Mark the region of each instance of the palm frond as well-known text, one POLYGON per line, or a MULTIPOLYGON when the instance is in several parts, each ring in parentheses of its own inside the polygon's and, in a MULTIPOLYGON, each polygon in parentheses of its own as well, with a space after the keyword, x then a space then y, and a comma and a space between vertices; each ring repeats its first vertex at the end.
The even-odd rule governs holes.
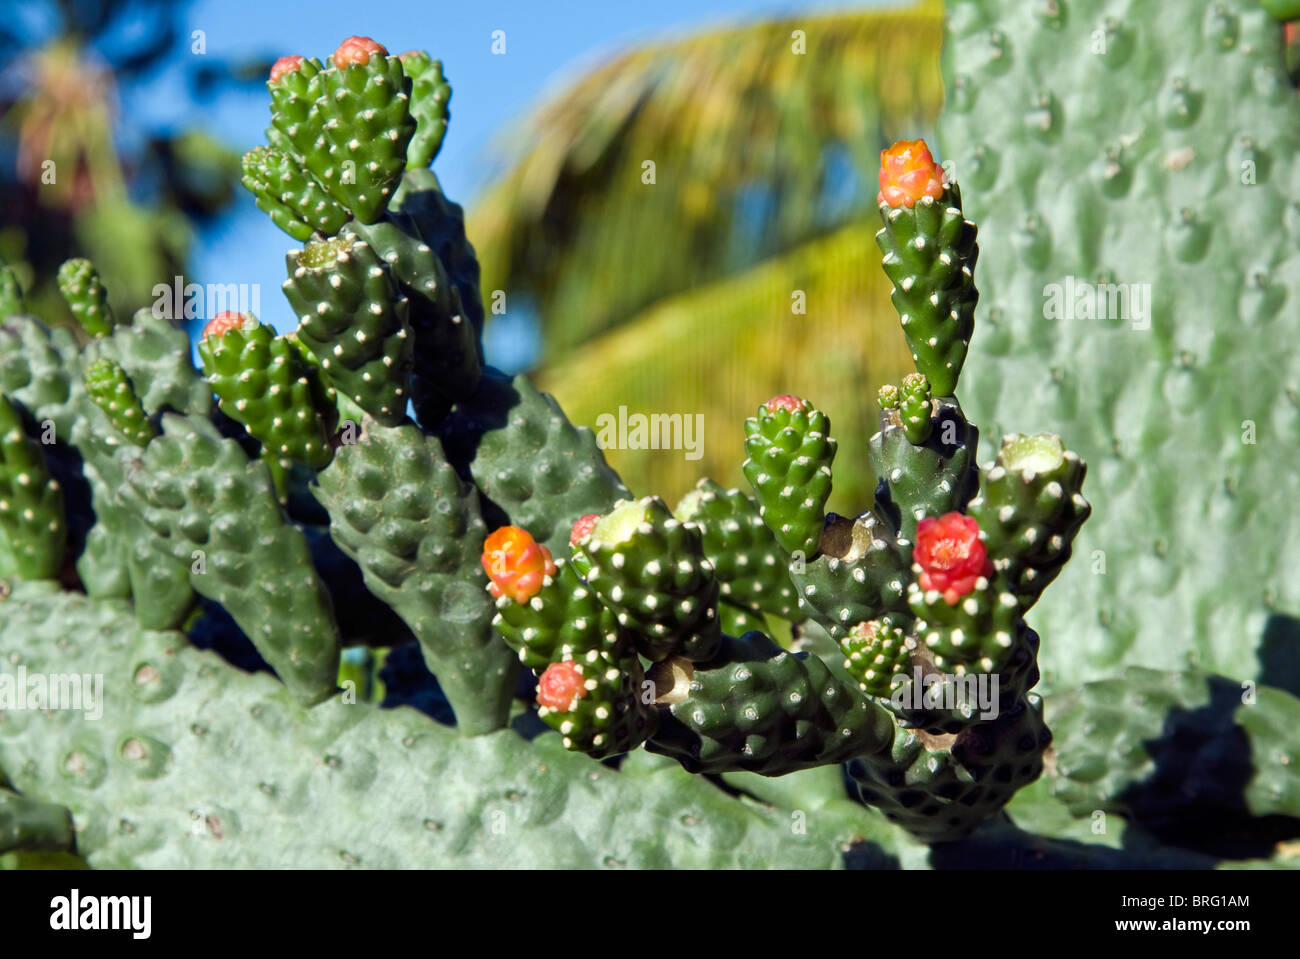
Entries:
POLYGON ((470 229, 484 269, 484 288, 529 296, 542 319, 547 357, 557 357, 667 297, 727 277, 873 212, 879 149, 898 137, 931 130, 943 98, 939 66, 942 8, 933 0, 907 7, 790 18, 718 30, 628 52, 588 74, 536 112, 515 135, 519 151, 509 171, 473 211, 470 229), (654 184, 642 182, 646 162, 654 162, 654 184), (796 53, 794 31, 803 31, 806 52, 796 53))

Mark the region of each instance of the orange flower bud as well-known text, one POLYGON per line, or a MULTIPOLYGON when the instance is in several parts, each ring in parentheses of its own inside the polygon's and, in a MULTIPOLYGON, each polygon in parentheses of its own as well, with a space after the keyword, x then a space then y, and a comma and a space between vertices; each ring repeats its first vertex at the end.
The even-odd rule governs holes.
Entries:
POLYGON ((345 40, 334 53, 332 58, 335 66, 341 69, 351 65, 364 65, 368 63, 372 55, 386 56, 389 51, 381 44, 368 37, 352 36, 345 40))
POLYGON ((506 526, 495 531, 485 540, 481 563, 490 580, 489 589, 494 597, 508 596, 516 603, 525 604, 540 591, 546 576, 555 574, 557 568, 548 549, 535 541, 527 531, 515 526, 506 526))
POLYGON ((879 176, 880 191, 877 203, 883 203, 896 208, 902 206, 910 209, 924 196, 939 198, 944 190, 942 169, 934 161, 928 148, 922 139, 911 141, 901 140, 882 152, 879 176))

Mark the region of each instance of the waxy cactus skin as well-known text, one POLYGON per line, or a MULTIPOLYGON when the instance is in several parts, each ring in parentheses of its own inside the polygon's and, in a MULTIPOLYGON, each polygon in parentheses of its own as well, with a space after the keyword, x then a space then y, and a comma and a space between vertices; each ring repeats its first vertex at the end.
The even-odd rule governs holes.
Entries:
MULTIPOLYGON (((1015 863, 1207 865, 1205 857, 1160 846, 1123 816, 1188 818, 1187 796, 1224 800, 1217 761, 1244 737, 1251 746, 1224 769, 1248 786, 1236 818, 1297 816, 1292 736, 1300 705, 1281 689, 1261 689, 1260 707, 1214 713, 1226 680, 1139 670, 1044 702, 1036 692, 1040 638, 1027 622, 1089 516, 1082 459, 1053 433, 1002 435, 995 461, 977 464, 978 433, 957 398, 958 385, 986 390, 983 364, 962 373, 975 322, 975 227, 921 140, 887 150, 881 174, 881 247, 917 372, 879 390, 881 432, 840 444, 814 402, 782 393, 763 403, 743 429, 749 493, 704 480, 671 512, 657 496, 633 496, 605 461, 590 431, 571 424, 551 397, 482 363, 482 298, 462 216, 427 168, 442 143, 449 92, 439 62, 352 37, 328 59, 286 56, 272 69, 270 142, 246 163, 248 185, 272 220, 293 237, 285 333, 240 315, 214 318, 197 346, 204 370, 194 370, 184 332, 146 312, 115 324, 87 265, 68 266, 64 292, 85 336, 22 316, 21 291, 0 282, 0 660, 52 671, 72 660, 126 691, 94 739, 69 715, 0 717, 0 848, 74 851, 96 866, 422 866, 727 867, 844 865, 863 846, 906 865, 974 864, 992 847, 1015 863), (387 706, 403 704, 398 661, 427 667, 418 711, 348 700, 340 649, 386 656, 387 706), (849 517, 828 512, 835 455, 867 456, 881 481, 874 500, 849 517), (1113 839, 1056 842, 1012 828, 1016 824, 1113 811, 1113 839), (998 680, 983 704, 910 701, 917 679, 998 680), (198 646, 257 651, 249 672, 198 646), (337 176, 348 156, 364 159, 367 175, 347 185, 337 176), (790 649, 772 640, 781 620, 795 625, 790 649), (510 825, 508 843, 490 829, 498 811, 510 825), (1165 743, 1161 726, 1175 709, 1177 735, 1165 743)), ((1006 421, 1069 431, 1041 408, 1016 408, 1006 421)), ((984 228, 991 251, 1014 247, 1005 231, 984 228)), ((972 163, 972 201, 989 170, 972 163)), ((1045 651, 1066 640, 1045 628, 1045 651)), ((997 320, 979 331, 996 346, 997 320)))

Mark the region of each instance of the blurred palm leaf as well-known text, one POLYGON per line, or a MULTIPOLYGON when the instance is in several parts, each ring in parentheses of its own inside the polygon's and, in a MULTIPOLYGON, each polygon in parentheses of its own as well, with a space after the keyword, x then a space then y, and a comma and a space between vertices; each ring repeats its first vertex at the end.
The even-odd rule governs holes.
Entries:
POLYGON ((910 7, 800 17, 717 30, 631 51, 587 74, 524 122, 510 168, 473 211, 470 230, 483 265, 483 287, 534 304, 543 330, 545 363, 538 378, 580 423, 627 405, 632 412, 705 413, 705 458, 689 463, 680 451, 609 451, 633 489, 675 497, 703 473, 737 481, 743 418, 773 392, 803 392, 833 414, 844 449, 836 475, 837 501, 844 511, 857 511, 870 496, 871 476, 857 461, 875 422, 875 386, 904 373, 908 360, 873 242, 878 151, 895 139, 930 133, 943 99, 939 70, 942 5, 928 0, 910 7), (791 312, 796 289, 807 295, 807 315, 791 312), (654 184, 643 182, 647 160, 654 163, 654 184))

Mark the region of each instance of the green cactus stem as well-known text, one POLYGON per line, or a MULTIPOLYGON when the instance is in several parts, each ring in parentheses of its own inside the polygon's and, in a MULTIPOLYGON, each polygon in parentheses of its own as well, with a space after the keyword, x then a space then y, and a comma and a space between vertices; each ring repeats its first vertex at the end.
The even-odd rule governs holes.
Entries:
POLYGON ((811 560, 818 552, 825 517, 824 508, 830 494, 832 481, 831 467, 838 444, 829 434, 830 424, 828 417, 805 400, 787 395, 774 397, 761 406, 755 416, 746 420, 745 460, 743 470, 755 492, 762 517, 784 550, 811 560))
MULTIPOLYGON (((492 623, 524 665, 534 670, 540 670, 567 657, 578 658, 592 651, 612 651, 622 643, 621 628, 613 612, 603 605, 570 564, 562 558, 555 560, 556 572, 545 577, 534 595, 522 603, 505 594, 495 599, 497 612, 492 623)), ((491 576, 493 547, 485 547, 484 560, 491 576)), ((500 538, 500 530, 494 536, 500 538)))
POLYGON ((1024 609, 1032 606, 1047 585, 1055 579, 1070 556, 1074 538, 1092 510, 1081 491, 1087 467, 1076 453, 1065 449, 1059 437, 1053 434, 1022 435, 1012 434, 1005 436, 993 467, 983 475, 980 493, 969 505, 970 515, 978 520, 990 554, 1024 609))
POLYGON ((367 419, 355 443, 340 447, 331 466, 319 474, 317 497, 329 512, 332 539, 361 567, 368 590, 395 610, 419 641, 425 661, 437 677, 456 715, 457 725, 468 735, 484 734, 505 724, 517 669, 516 656, 492 629, 495 610, 486 590, 488 580, 480 565, 480 546, 486 533, 476 489, 459 478, 447 461, 437 438, 424 435, 410 422, 390 429, 367 419))
POLYGON ((408 301, 398 293, 388 269, 369 245, 359 240, 342 237, 308 243, 302 251, 288 253, 289 278, 284 284, 284 293, 301 321, 295 336, 318 360, 327 383, 385 426, 395 426, 403 420, 408 399, 413 339, 407 320, 408 301))
MULTIPOLYGON (((822 661, 814 655, 784 651, 761 633, 753 632, 739 638, 724 637, 716 662, 689 667, 671 688, 659 694, 671 704, 646 748, 675 758, 690 772, 713 773, 743 770, 774 776, 888 749, 894 737, 894 723, 887 712, 862 697, 851 684, 834 677, 822 661)), ((652 681, 667 674, 666 666, 651 673, 652 681)))
POLYGON ((970 727, 959 734, 935 736, 920 730, 900 731, 889 750, 873 755, 861 754, 849 760, 845 772, 861 801, 881 809, 888 820, 902 826, 915 836, 929 842, 963 837, 1006 804, 1016 790, 1034 781, 1043 771, 1043 752, 1051 741, 1051 733, 1042 722, 1042 698, 1031 694, 995 720, 970 727))
POLYGON ((135 446, 144 447, 158 433, 147 416, 141 402, 121 365, 105 357, 100 357, 87 366, 84 376, 84 381, 87 392, 108 418, 116 430, 135 446))
POLYGON ((917 443, 900 407, 882 409, 879 431, 868 442, 868 457, 877 478, 874 510, 889 521, 905 541, 914 538, 917 524, 923 518, 963 508, 977 490, 979 480, 977 463, 978 429, 967 421, 955 400, 935 398, 929 401, 931 411, 927 438, 917 443))
POLYGON ((431 59, 427 52, 413 50, 398 56, 404 72, 411 81, 410 110, 417 122, 416 130, 407 148, 406 164, 408 169, 427 168, 439 153, 449 121, 449 101, 453 90, 444 75, 442 61, 431 59))
POLYGON ((452 283, 439 257, 420 235, 417 224, 410 217, 392 214, 373 224, 349 224, 345 235, 361 237, 388 266, 409 306, 408 318, 414 337, 412 379, 412 397, 417 419, 428 428, 436 428, 454 403, 468 399, 476 390, 483 370, 479 336, 462 303, 458 289, 452 283))
POLYGON ((720 588, 704 551, 700 527, 675 519, 662 501, 655 496, 622 503, 595 523, 581 550, 591 563, 585 580, 618 616, 619 623, 634 631, 638 652, 654 663, 676 655, 695 661, 710 660, 718 648, 720 633, 716 607, 720 588))
POLYGON ((978 254, 975 225, 963 216, 960 191, 956 184, 943 185, 943 175, 922 141, 901 141, 882 153, 880 211, 884 226, 875 236, 884 256, 882 264, 894 287, 892 298, 918 371, 927 378, 935 396, 953 396, 972 334, 974 311, 978 297, 972 276, 978 254), (927 178, 921 188, 911 182, 920 174, 927 178))
POLYGON ((203 368, 224 413, 245 426, 251 436, 263 444, 264 451, 275 458, 297 461, 319 470, 327 466, 333 455, 330 438, 333 409, 324 405, 325 399, 318 383, 313 383, 316 371, 302 362, 300 350, 286 338, 276 336, 274 328, 244 314, 223 314, 208 324, 197 346, 203 368))
POLYGON ((257 206, 269 215, 276 225, 300 242, 307 242, 317 233, 328 237, 336 234, 349 219, 349 211, 331 197, 307 171, 298 166, 293 158, 274 148, 259 146, 245 154, 242 160, 242 184, 256 196, 257 206))
POLYGON ((790 563, 790 577, 796 589, 803 614, 817 623, 836 640, 842 639, 857 623, 891 612, 907 613, 906 592, 908 580, 906 542, 897 538, 888 524, 871 510, 852 520, 831 514, 823 536, 823 553, 816 560, 806 563, 790 563))
POLYGON ((552 396, 539 391, 523 376, 510 377, 488 368, 473 398, 457 405, 440 429, 449 461, 461 471, 469 474, 485 498, 484 515, 492 529, 511 524, 525 529, 555 555, 563 555, 574 522, 584 515, 604 512, 631 495, 614 470, 609 467, 591 429, 572 425, 552 396))
POLYGON ((73 852, 77 848, 72 814, 62 806, 25 797, 0 786, 0 852, 25 851, 50 851, 73 852))
POLYGON ((904 377, 899 396, 899 410, 907 440, 915 445, 923 444, 931 433, 933 406, 931 401, 929 383, 923 374, 913 373, 904 377))
POLYGON ((142 453, 124 460, 127 482, 122 495, 155 534, 165 539, 174 559, 188 565, 190 586, 199 594, 222 605, 292 692, 305 704, 316 704, 336 692, 340 644, 329 595, 315 570, 302 532, 284 520, 265 464, 249 460, 234 440, 223 439, 208 420, 165 414, 162 421, 163 431, 142 453))
POLYGON ((64 262, 57 271, 57 282, 60 293, 76 320, 90 336, 101 336, 110 332, 114 327, 115 319, 107 298, 107 293, 97 270, 89 260, 75 257, 64 262))
POLYGON ((0 393, 0 577, 15 575, 24 579, 48 579, 56 577, 62 565, 67 534, 62 486, 50 475, 41 446, 27 436, 20 409, 4 395, 0 393))
POLYGON ((659 713, 645 693, 645 680, 640 663, 635 655, 593 649, 580 657, 568 658, 549 665, 539 678, 537 698, 540 718, 560 733, 566 749, 583 752, 596 759, 628 752, 644 743, 658 728, 659 713))
POLYGON ((397 187, 406 163, 407 147, 417 127, 409 105, 410 82, 404 75, 400 61, 371 40, 369 51, 352 42, 366 38, 353 38, 338 49, 328 67, 318 70, 304 66, 287 72, 274 83, 272 125, 279 132, 278 142, 291 144, 291 152, 318 183, 360 223, 373 223, 381 217, 397 187), (278 85, 280 103, 275 100, 278 85))
POLYGON ((844 668, 857 681, 861 690, 869 695, 880 698, 888 698, 892 688, 892 681, 895 675, 905 673, 911 662, 911 653, 906 632, 887 619, 864 621, 854 626, 839 642, 845 656, 844 668))
MULTIPOLYGON (((746 609, 757 617, 747 629, 723 629, 731 635, 739 635, 762 626, 762 613, 769 613, 787 620, 794 619, 798 609, 798 598, 791 583, 787 568, 788 559, 760 515, 755 500, 736 489, 729 490, 705 477, 680 502, 674 512, 678 519, 695 523, 702 529, 704 552, 712 564, 719 584, 721 600, 740 608, 730 615, 738 618, 746 609)), ((743 625, 743 621, 733 620, 732 626, 743 625)))

